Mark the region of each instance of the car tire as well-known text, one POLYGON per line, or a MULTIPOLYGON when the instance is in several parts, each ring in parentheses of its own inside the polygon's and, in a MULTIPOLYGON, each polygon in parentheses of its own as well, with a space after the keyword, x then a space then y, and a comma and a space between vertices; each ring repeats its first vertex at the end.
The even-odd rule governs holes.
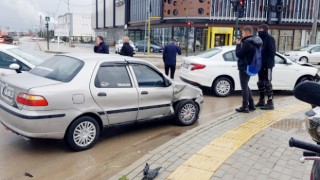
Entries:
POLYGON ((212 86, 212 90, 215 95, 219 97, 225 97, 231 94, 232 90, 232 83, 230 79, 228 78, 222 77, 217 79, 216 79, 213 84, 212 86))
POLYGON ((304 56, 300 58, 299 61, 300 62, 304 63, 308 63, 308 58, 304 56))
POLYGON ((150 51, 150 52, 154 52, 154 50, 151 46, 150 51))
POLYGON ((89 116, 84 116, 76 119, 70 126, 66 134, 66 141, 70 148, 75 151, 81 151, 86 150, 92 147, 95 143, 99 137, 100 133, 100 130, 98 122, 93 118, 89 116))
POLYGON ((297 83, 296 86, 301 83, 307 81, 312 81, 312 78, 308 77, 305 76, 305 77, 300 78, 297 83))
POLYGON ((174 108, 175 112, 175 119, 178 124, 183 126, 187 126, 191 125, 197 121, 199 117, 199 108, 197 104, 192 100, 181 100, 176 104, 174 108))

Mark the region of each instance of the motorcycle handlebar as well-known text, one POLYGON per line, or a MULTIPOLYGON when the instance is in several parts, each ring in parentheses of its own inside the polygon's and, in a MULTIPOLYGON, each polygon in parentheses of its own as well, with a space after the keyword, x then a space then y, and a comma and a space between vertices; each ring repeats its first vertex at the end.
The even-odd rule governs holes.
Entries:
POLYGON ((291 147, 295 147, 306 150, 318 153, 320 153, 320 146, 318 145, 313 144, 297 140, 293 138, 292 137, 289 141, 289 146, 291 147))

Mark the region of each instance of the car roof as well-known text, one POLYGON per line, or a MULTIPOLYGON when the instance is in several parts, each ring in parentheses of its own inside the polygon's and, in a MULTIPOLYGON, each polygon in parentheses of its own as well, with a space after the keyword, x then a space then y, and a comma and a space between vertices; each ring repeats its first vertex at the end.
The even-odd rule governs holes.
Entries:
POLYGON ((68 53, 64 54, 56 55, 57 56, 67 56, 82 60, 85 62, 88 61, 103 61, 101 60, 105 61, 116 62, 114 61, 123 62, 129 61, 131 62, 145 64, 149 64, 151 63, 147 63, 147 61, 131 57, 127 56, 123 56, 115 54, 111 54, 93 53, 68 53))
POLYGON ((8 44, 0 44, 0 49, 5 50, 15 48, 19 47, 17 46, 16 46, 8 44))

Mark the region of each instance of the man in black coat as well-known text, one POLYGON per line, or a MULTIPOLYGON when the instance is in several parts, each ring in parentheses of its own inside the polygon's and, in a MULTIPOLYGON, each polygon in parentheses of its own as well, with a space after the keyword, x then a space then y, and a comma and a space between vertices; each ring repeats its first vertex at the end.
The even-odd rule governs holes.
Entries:
POLYGON ((249 65, 253 59, 253 57, 255 53, 255 48, 257 48, 261 47, 262 43, 262 42, 261 38, 257 36, 253 36, 253 28, 250 26, 245 26, 242 30, 242 39, 236 41, 237 46, 236 47, 236 55, 238 58, 238 67, 240 80, 240 84, 242 89, 242 98, 243 98, 241 107, 236 109, 237 112, 240 112, 247 113, 256 109, 254 103, 254 102, 251 91, 248 85, 250 78, 250 77, 246 72, 248 63, 249 65))
POLYGON ((177 54, 181 55, 181 48, 176 45, 175 44, 173 40, 165 46, 163 53, 163 59, 165 67, 165 74, 168 76, 170 69, 170 78, 173 79, 174 79, 174 76, 176 68, 176 54, 179 53, 177 54))
POLYGON ((120 51, 120 55, 133 57, 133 46, 132 48, 129 42, 129 38, 128 37, 124 37, 123 40, 123 45, 120 51))
POLYGON ((108 45, 106 45, 102 36, 97 36, 96 39, 96 45, 94 47, 94 52, 97 53, 102 53, 109 54, 109 49, 108 45))
POLYGON ((259 91, 260 96, 259 101, 256 105, 257 107, 261 107, 261 109, 266 110, 270 110, 274 109, 273 100, 273 91, 271 82, 272 78, 272 70, 275 65, 275 55, 276 53, 275 40, 272 36, 268 34, 268 25, 264 24, 263 24, 258 27, 259 38, 260 37, 261 38, 263 42, 262 49, 262 66, 260 71, 258 75, 259 79, 258 83, 257 83, 259 91), (266 105, 265 102, 265 95, 267 95, 268 99, 266 105))

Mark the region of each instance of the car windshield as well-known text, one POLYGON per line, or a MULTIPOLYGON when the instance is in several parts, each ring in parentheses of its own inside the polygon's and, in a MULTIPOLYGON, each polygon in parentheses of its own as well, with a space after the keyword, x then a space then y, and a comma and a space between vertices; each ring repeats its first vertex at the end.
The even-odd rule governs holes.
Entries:
POLYGON ((208 58, 212 57, 213 56, 214 56, 222 51, 221 49, 217 48, 212 48, 214 49, 210 49, 201 53, 197 55, 197 57, 208 58))
POLYGON ((40 63, 44 62, 44 60, 28 53, 24 51, 19 48, 12 48, 7 50, 14 54, 21 57, 22 58, 32 64, 36 66, 37 65, 42 64, 40 63))
POLYGON ((80 60, 73 58, 65 56, 54 56, 36 67, 29 71, 32 74, 50 79, 59 81, 64 82, 68 82, 72 80, 77 74, 80 71, 84 64, 84 62, 80 60))

